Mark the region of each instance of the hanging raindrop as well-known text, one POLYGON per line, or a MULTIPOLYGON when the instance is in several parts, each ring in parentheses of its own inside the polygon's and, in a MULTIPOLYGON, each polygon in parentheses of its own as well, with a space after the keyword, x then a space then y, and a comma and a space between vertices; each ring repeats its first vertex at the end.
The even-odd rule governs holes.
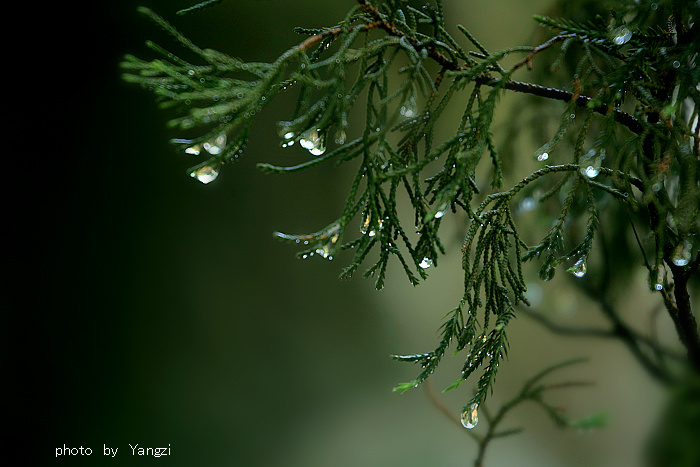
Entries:
POLYGON ((195 155, 199 155, 203 147, 199 144, 195 144, 192 140, 188 139, 176 138, 170 139, 170 143, 180 146, 186 154, 195 155))
POLYGON ((417 107, 416 102, 414 97, 411 97, 400 107, 399 112, 403 117, 410 118, 414 117, 417 113, 417 107))
POLYGON ((205 166, 192 171, 190 174, 191 177, 195 178, 203 184, 207 184, 211 182, 216 179, 219 173, 217 168, 210 166, 205 166))
POLYGON ((534 155, 536 159, 536 160, 541 162, 547 160, 549 157, 549 143, 547 143, 537 150, 534 155))
POLYGON ((543 281, 550 281, 553 277, 555 273, 555 267, 550 264, 546 264, 541 267, 541 268, 539 272, 539 278, 543 281))
POLYGON ((478 421, 478 403, 473 403, 462 412, 461 417, 461 422, 464 427, 468 429, 473 429, 477 425, 478 421))
POLYGON ((611 34, 612 41, 617 45, 622 45, 628 42, 631 38, 633 34, 627 27, 623 26, 612 31, 611 34))
POLYGON ((543 281, 548 281, 552 279, 555 273, 555 268, 552 264, 548 263, 545 263, 541 268, 539 272, 539 278, 543 281))
POLYGON ((590 149, 581 159, 580 165, 581 169, 581 173, 590 178, 595 178, 600 172, 602 166, 602 162, 605 157, 605 148, 600 148, 598 149, 590 149))
POLYGON ((433 217, 436 219, 438 219, 444 216, 449 208, 449 203, 445 202, 440 205, 435 213, 433 217))
POLYGON ((587 269, 586 263, 584 258, 580 258, 572 267, 566 271, 572 273, 575 277, 580 278, 586 275, 587 269))
POLYGON ((433 262, 430 258, 426 257, 425 256, 419 264, 419 267, 423 269, 426 269, 432 267, 434 263, 433 262))
POLYGON ((195 155, 199 155, 201 151, 201 145, 197 144, 188 147, 184 149, 184 152, 188 154, 195 155))

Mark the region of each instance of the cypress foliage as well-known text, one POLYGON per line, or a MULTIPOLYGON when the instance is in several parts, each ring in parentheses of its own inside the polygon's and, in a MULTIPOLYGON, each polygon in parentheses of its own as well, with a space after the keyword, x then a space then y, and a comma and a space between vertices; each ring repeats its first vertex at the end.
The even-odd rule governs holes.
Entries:
MULTIPOLYGON (((199 60, 193 64, 156 44, 147 43, 158 57, 146 60, 127 55, 123 60, 124 78, 154 92, 161 107, 177 111, 169 125, 176 129, 199 132, 196 138, 171 140, 183 152, 208 157, 189 172, 204 184, 216 179, 223 164, 232 163, 244 153, 254 119, 279 93, 294 93, 298 99, 293 113, 278 125, 282 147, 298 144, 310 152, 309 160, 291 167, 260 163, 260 169, 273 175, 293 173, 321 164, 341 165, 354 159, 358 168, 339 217, 317 232, 298 235, 275 233, 280 240, 304 246, 298 255, 331 258, 343 249, 355 251, 340 277, 351 277, 360 267, 382 289, 389 261, 397 259, 411 284, 418 284, 446 251, 438 234, 445 215, 460 215, 468 220, 462 251, 464 295, 441 324, 439 345, 431 352, 393 357, 421 365, 423 371, 413 380, 396 386, 402 392, 424 382, 435 371, 448 350, 464 354, 463 372, 449 390, 478 372, 477 390, 465 403, 465 413, 480 406, 493 388, 499 364, 508 356, 507 328, 527 302, 524 262, 539 262, 539 278, 547 282, 561 268, 583 278, 602 223, 601 210, 612 203, 629 221, 620 222, 635 233, 652 292, 661 295, 687 353, 689 366, 700 371, 700 341, 688 291, 700 264, 700 162, 698 113, 700 70, 697 65, 699 2, 670 1, 648 2, 616 1, 613 9, 583 20, 542 16, 533 17, 547 32, 540 44, 490 52, 464 27, 458 24, 459 37, 448 33, 441 0, 425 1, 420 9, 402 0, 357 0, 335 26, 321 29, 296 28, 302 39, 271 63, 245 62, 219 51, 199 48, 150 9, 140 9, 199 60), (554 135, 532 154, 497 149, 492 121, 502 95, 513 92, 559 107, 554 135), (536 186, 543 192, 536 201, 542 206, 556 204, 558 213, 550 230, 532 246, 520 234, 516 212, 518 201, 532 194, 536 186), (531 157, 540 167, 505 190, 504 177, 511 157, 531 157), (516 80, 523 69, 537 69, 540 60, 547 70, 529 76, 542 77, 541 84, 516 80), (414 213, 406 220, 397 211, 398 196, 406 196, 414 213), (445 108, 458 101, 462 106, 459 122, 444 118, 445 108), (362 115, 361 128, 350 125, 352 110, 362 115), (585 227, 581 233, 567 228, 580 218, 585 227), (451 129, 448 137, 437 136, 436 127, 451 129)), ((610 308, 606 316, 614 326, 612 334, 628 344, 645 368, 662 381, 672 379, 663 349, 633 333, 610 308), (653 359, 638 349, 645 346, 657 353, 653 359)), ((212 0, 180 12, 185 13, 220 3, 212 0)))

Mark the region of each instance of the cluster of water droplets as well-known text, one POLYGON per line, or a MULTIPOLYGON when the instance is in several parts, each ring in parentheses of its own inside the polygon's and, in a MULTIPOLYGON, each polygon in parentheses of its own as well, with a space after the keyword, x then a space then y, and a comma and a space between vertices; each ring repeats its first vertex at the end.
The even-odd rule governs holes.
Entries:
POLYGON ((684 240, 678 244, 674 250, 672 257, 672 262, 677 266, 686 266, 690 261, 692 257, 692 243, 688 240, 684 240))
POLYGON ((332 254, 335 246, 339 239, 339 226, 336 226, 319 237, 305 237, 301 238, 279 233, 275 233, 278 237, 286 239, 291 239, 293 238, 296 243, 302 243, 307 245, 315 238, 320 241, 316 245, 315 249, 308 251, 301 255, 301 259, 306 259, 312 256, 317 255, 325 259, 332 260, 333 258, 332 254))
POLYGON ((650 272, 649 278, 650 288, 654 290, 660 291, 664 289, 664 285, 666 276, 666 270, 664 264, 660 264, 653 268, 650 272))
POLYGON ((345 130, 341 128, 336 131, 335 135, 334 140, 336 144, 341 145, 345 144, 347 137, 345 130))
POLYGON ((468 429, 473 429, 477 425, 478 421, 478 403, 473 403, 464 410, 461 415, 461 422, 464 427, 468 429))
POLYGON ((424 257, 420 263, 418 265, 420 268, 425 269, 432 267, 434 264, 433 260, 432 259, 428 257, 424 257))
MULTIPOLYGON (((320 129, 314 128, 309 129, 298 135, 286 125, 281 128, 280 134, 282 139, 281 146, 284 148, 292 146, 298 141, 301 147, 307 150, 314 156, 321 156, 326 150, 325 136, 321 133, 320 129)), ((340 130, 336 133, 335 140, 337 144, 344 144, 346 136, 344 131, 340 130)))
MULTIPOLYGON (((198 156, 203 153, 207 153, 213 156, 219 155, 224 151, 227 141, 227 137, 226 133, 222 133, 207 141, 197 142, 194 140, 178 138, 172 139, 171 143, 175 144, 181 147, 184 153, 189 155, 198 156)), ((219 173, 220 161, 193 169, 189 175, 202 183, 207 184, 216 179, 219 173)))
MULTIPOLYGON (((360 228, 360 232, 362 235, 366 235, 370 237, 375 237, 377 234, 377 232, 372 224, 372 217, 370 213, 366 213, 364 217, 364 221, 360 228)), ((381 218, 376 221, 376 228, 380 230, 383 228, 383 221, 381 218)))
POLYGON ((282 147, 285 148, 291 146, 295 144, 295 136, 294 132, 290 131, 286 131, 282 136, 283 140, 281 144, 282 147))
POLYGON ((179 138, 171 139, 171 143, 181 146, 186 154, 193 155, 200 155, 204 150, 211 155, 217 155, 221 153, 226 146, 227 138, 227 134, 223 133, 210 140, 202 143, 187 139, 183 139, 179 138))
POLYGON ((325 138, 320 134, 318 129, 310 129, 300 135, 299 140, 299 144, 304 148, 308 150, 312 155, 316 156, 320 156, 326 151, 325 138))
POLYGON ((315 250, 315 253, 325 259, 331 260, 333 259, 332 255, 332 248, 339 236, 333 236, 328 243, 323 244, 315 250))

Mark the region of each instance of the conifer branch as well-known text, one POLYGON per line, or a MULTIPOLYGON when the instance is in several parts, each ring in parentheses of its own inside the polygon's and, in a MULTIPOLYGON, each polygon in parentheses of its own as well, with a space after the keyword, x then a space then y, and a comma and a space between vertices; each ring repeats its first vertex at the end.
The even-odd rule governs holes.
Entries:
MULTIPOLYGON (((482 372, 464 413, 475 412, 493 389, 498 367, 509 353, 507 330, 521 304, 529 304, 523 262, 540 261, 540 278, 547 282, 564 263, 573 262, 566 271, 579 278, 586 274, 586 258, 594 252, 594 241, 605 243, 598 231, 612 205, 635 215, 653 240, 650 247, 632 225, 649 272, 652 291, 660 293, 693 366, 700 369, 700 341, 687 287, 700 262, 693 238, 699 234, 700 180, 697 110, 700 97, 692 38, 698 34, 684 3, 675 2, 676 45, 670 31, 627 23, 583 22, 535 17, 558 34, 534 47, 516 47, 492 53, 463 26, 457 26, 464 37, 458 40, 447 32, 442 2, 427 3, 422 11, 396 0, 359 0, 334 27, 295 29, 308 36, 270 63, 245 62, 215 50, 200 48, 155 13, 140 9, 200 61, 193 64, 155 44, 147 44, 160 58, 147 61, 129 55, 123 60, 124 78, 156 93, 161 106, 176 113, 169 126, 199 134, 191 139, 173 138, 172 143, 191 156, 205 155, 207 159, 190 169, 191 175, 205 184, 215 180, 221 167, 243 155, 255 117, 281 92, 297 93, 297 104, 289 119, 278 123, 282 147, 302 146, 314 157, 293 166, 257 164, 265 173, 292 173, 331 162, 338 166, 352 160, 357 169, 339 217, 311 234, 275 234, 282 241, 304 245, 299 257, 319 256, 330 260, 343 250, 355 252, 340 277, 350 277, 368 262, 363 275, 374 279, 377 289, 384 287, 389 261, 396 260, 412 285, 421 282, 446 250, 438 234, 443 216, 462 213, 468 222, 462 243, 463 296, 444 318, 437 347, 429 352, 393 357, 423 367, 417 377, 396 387, 400 393, 428 380, 449 350, 465 353, 461 377, 446 389, 454 389, 477 372, 482 372), (508 91, 535 97, 538 103, 563 102, 567 105, 555 124, 556 132, 532 157, 546 163, 507 189, 501 188, 508 175, 509 161, 492 134, 494 117, 501 96, 508 91), (544 190, 539 202, 556 206, 552 226, 535 245, 528 245, 520 233, 516 200, 534 192, 535 186, 544 190), (552 87, 512 79, 523 66, 536 73, 534 59, 558 47, 554 69, 565 63, 573 70, 567 83, 552 87), (461 116, 451 127, 445 124, 448 106, 456 101, 463 105, 461 116), (407 196, 413 215, 408 221, 399 215, 398 196, 407 196), (352 139, 347 138, 353 108, 364 118, 352 139), (490 189, 478 174, 483 156, 488 157, 490 189), (525 56, 507 70, 502 59, 513 53, 525 56), (452 128, 452 133, 439 142, 437 127, 452 128), (581 222, 580 232, 571 232, 571 222, 581 222), (359 218, 360 232, 351 224, 359 218)), ((592 290, 612 326, 611 331, 564 329, 543 321, 552 331, 619 338, 654 377, 670 382, 672 372, 643 352, 644 345, 660 356, 666 352, 625 325, 607 295, 592 290)), ((209 0, 182 12, 210 7, 219 0, 209 0)), ((493 431, 489 440, 504 435, 493 431)), ((513 157, 531 153, 520 150, 513 157)))

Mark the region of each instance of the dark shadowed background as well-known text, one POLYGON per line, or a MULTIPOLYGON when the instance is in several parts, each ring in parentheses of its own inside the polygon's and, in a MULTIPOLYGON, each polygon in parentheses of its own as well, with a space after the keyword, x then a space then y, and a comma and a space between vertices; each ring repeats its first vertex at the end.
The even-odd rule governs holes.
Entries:
MULTIPOLYGON (((25 182, 13 194, 22 204, 20 246, 7 244, 9 256, 20 259, 17 313, 21 323, 7 328, 8 359, 23 397, 8 404, 22 413, 16 428, 17 444, 40 465, 134 465, 278 467, 471 465, 476 445, 431 404, 423 388, 398 396, 390 388, 415 376, 418 368, 390 360, 390 354, 429 351, 436 343, 440 320, 460 299, 459 234, 445 239, 451 254, 425 284, 414 290, 394 268, 385 291, 375 292, 371 281, 336 279, 346 259, 294 259, 295 248, 275 241, 272 232, 313 232, 334 220, 341 208, 353 167, 338 171, 326 166, 291 176, 265 176, 254 167, 258 161, 284 162, 274 123, 285 118, 285 103, 268 107, 255 125, 247 152, 236 165, 225 166, 217 181, 204 186, 186 175, 186 168, 196 163, 167 143, 179 134, 166 129, 167 112, 158 111, 151 94, 121 81, 118 63, 125 52, 151 58, 143 42, 149 38, 177 52, 177 46, 135 10, 144 3, 171 21, 199 46, 215 48, 246 60, 271 61, 302 38, 291 31, 293 26, 329 26, 340 20, 352 1, 231 0, 194 16, 176 17, 174 11, 195 1, 118 1, 48 7, 38 32, 22 37, 23 68, 37 86, 22 97, 23 106, 43 119, 25 122, 33 139, 20 147, 28 161, 11 171, 25 182), (129 444, 145 447, 171 447, 171 457, 133 458, 129 444), (91 457, 55 457, 55 450, 64 447, 91 447, 91 457), (103 456, 103 446, 119 449, 115 459, 103 456), (31 66, 48 59, 53 71, 31 66)), ((589 363, 563 372, 561 378, 595 381, 597 386, 552 394, 552 399, 576 418, 607 410, 611 421, 607 430, 592 432, 558 431, 541 411, 529 406, 515 413, 510 426, 526 426, 525 435, 495 442, 486 465, 592 466, 638 466, 641 446, 662 407, 662 394, 620 345, 589 341, 572 342, 547 333, 525 317, 512 323, 510 362, 502 365, 493 404, 512 395, 529 374, 569 357, 590 355, 589 363)), ((464 24, 492 50, 527 42, 532 30, 531 14, 544 12, 547 1, 477 0, 445 3, 449 22, 464 24)), ((587 304, 556 279, 545 287, 541 306, 587 323, 587 304)), ((456 415, 471 396, 469 383, 442 398, 456 415)), ((438 392, 456 378, 460 362, 456 359, 434 377, 438 392)), ((643 286, 639 301, 650 298, 643 286)))

